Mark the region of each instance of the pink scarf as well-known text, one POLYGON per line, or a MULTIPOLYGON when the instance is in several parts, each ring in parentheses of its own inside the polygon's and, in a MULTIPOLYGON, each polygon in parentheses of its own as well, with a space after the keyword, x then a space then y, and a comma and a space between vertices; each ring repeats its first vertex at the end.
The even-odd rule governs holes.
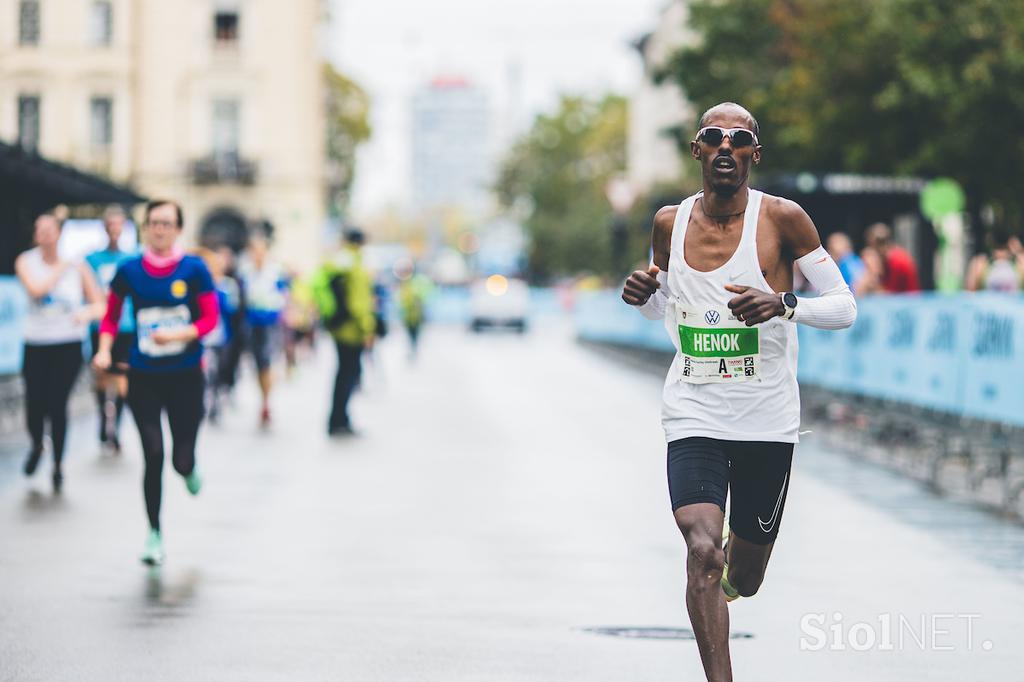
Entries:
POLYGON ((185 255, 184 250, 175 244, 168 255, 162 256, 157 254, 147 247, 143 253, 143 264, 151 275, 158 276, 165 276, 171 273, 185 255))

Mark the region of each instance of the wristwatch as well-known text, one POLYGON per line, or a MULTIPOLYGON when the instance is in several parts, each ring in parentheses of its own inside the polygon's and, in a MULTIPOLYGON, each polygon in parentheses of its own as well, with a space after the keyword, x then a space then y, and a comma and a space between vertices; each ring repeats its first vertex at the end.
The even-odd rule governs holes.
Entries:
POLYGON ((790 320, 794 317, 796 311, 796 307, 798 303, 798 299, 794 293, 790 292, 786 292, 779 295, 785 310, 781 316, 783 319, 790 320))

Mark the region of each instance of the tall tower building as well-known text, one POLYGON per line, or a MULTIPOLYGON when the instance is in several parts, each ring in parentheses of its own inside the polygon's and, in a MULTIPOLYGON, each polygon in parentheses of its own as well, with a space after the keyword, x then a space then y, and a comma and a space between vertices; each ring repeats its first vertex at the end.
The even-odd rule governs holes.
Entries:
POLYGON ((437 78, 414 94, 412 102, 412 197, 414 208, 421 211, 455 208, 470 214, 482 214, 491 204, 491 185, 494 175, 494 154, 492 138, 492 114, 487 94, 462 78, 437 78))

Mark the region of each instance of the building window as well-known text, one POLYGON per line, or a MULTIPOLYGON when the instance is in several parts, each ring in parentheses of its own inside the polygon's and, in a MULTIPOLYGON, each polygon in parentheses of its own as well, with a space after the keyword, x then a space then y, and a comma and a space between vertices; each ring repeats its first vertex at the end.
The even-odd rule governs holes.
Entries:
POLYGON ((91 17, 91 34, 93 44, 97 46, 108 46, 112 43, 113 35, 113 12, 112 3, 108 0, 97 0, 92 4, 91 17))
POLYGON ((18 97, 18 144, 27 151, 36 151, 39 145, 40 133, 40 97, 33 95, 23 95, 18 97))
POLYGON ((237 99, 214 99, 213 106, 213 124, 212 128, 213 136, 213 148, 214 156, 220 158, 237 158, 240 144, 240 104, 237 99))
POLYGON ((237 11, 220 10, 216 12, 214 16, 214 34, 217 45, 222 46, 229 46, 236 45, 238 41, 239 15, 237 11))
POLYGON ((19 44, 25 46, 38 45, 40 38, 40 9, 38 0, 21 0, 19 7, 19 44))
POLYGON ((112 116, 113 110, 113 100, 108 97, 92 97, 90 104, 90 139, 93 149, 107 149, 112 145, 113 126, 112 116))

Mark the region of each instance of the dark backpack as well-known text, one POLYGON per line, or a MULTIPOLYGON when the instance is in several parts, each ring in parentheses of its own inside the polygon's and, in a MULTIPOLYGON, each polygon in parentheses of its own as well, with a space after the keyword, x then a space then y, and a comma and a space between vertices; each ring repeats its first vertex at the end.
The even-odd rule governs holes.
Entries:
POLYGON ((329 287, 335 302, 335 308, 333 314, 325 321, 328 329, 337 329, 352 318, 352 314, 348 304, 347 287, 347 273, 341 272, 332 276, 329 281, 329 287))

